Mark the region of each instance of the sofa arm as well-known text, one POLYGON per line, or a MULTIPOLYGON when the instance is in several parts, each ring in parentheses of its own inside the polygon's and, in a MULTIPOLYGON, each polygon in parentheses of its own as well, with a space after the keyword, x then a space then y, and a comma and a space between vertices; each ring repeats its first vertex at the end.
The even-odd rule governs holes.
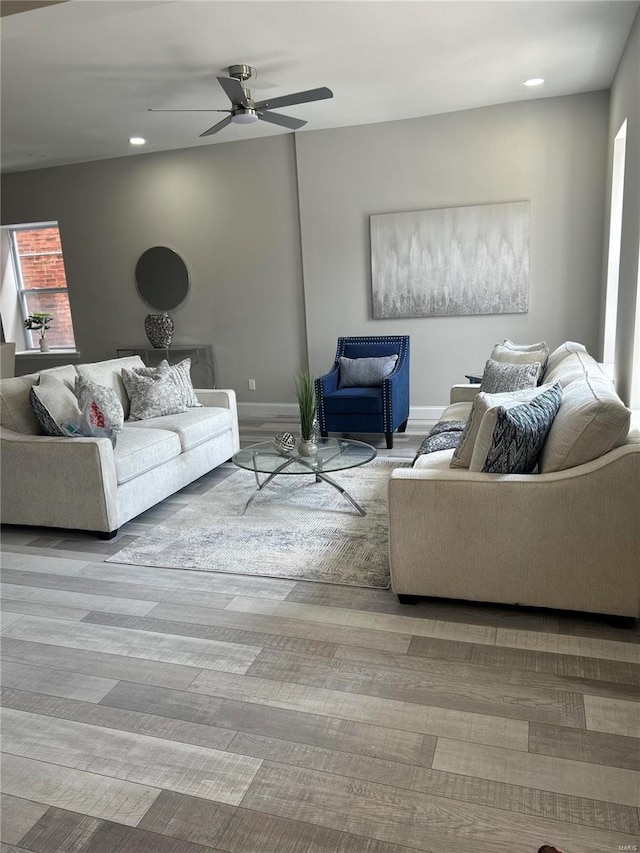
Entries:
POLYGON ((118 528, 116 492, 117 482, 113 449, 108 438, 64 438, 22 434, 0 427, 0 447, 2 459, 2 496, 1 519, 3 523, 80 529, 110 532, 118 528))
POLYGON ((206 407, 217 407, 229 409, 232 415, 233 453, 240 449, 238 418, 236 392, 232 389, 195 389, 196 396, 201 404, 206 407))
POLYGON ((396 593, 569 609, 634 616, 640 615, 640 579, 637 568, 640 549, 640 529, 636 520, 640 517, 640 445, 628 444, 594 461, 565 471, 541 475, 502 475, 475 473, 459 469, 395 469, 389 481, 389 519, 391 582, 396 593))
POLYGON ((450 392, 450 404, 462 402, 472 402, 480 391, 481 386, 478 384, 469 384, 457 384, 451 387, 450 392))

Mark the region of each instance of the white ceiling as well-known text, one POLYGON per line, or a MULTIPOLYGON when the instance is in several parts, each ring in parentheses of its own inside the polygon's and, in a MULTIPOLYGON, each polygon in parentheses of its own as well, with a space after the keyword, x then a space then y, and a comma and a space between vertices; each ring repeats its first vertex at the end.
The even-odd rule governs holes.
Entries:
POLYGON ((259 77, 248 84, 256 100, 322 86, 332 88, 335 98, 280 110, 310 122, 302 131, 408 118, 508 102, 609 88, 639 4, 636 0, 592 2, 554 0, 485 2, 401 0, 229 0, 73 0, 37 8, 41 4, 24 2, 20 13, 5 11, 2 20, 1 85, 2 169, 11 171, 219 143, 289 131, 262 122, 243 126, 231 125, 216 135, 200 140, 197 135, 223 117, 215 113, 151 113, 147 107, 190 107, 227 109, 230 104, 215 78, 231 64, 246 63, 258 68, 259 77), (545 86, 527 90, 521 82, 533 76, 545 77, 545 86), (127 141, 134 134, 148 139, 146 147, 134 150, 127 141))

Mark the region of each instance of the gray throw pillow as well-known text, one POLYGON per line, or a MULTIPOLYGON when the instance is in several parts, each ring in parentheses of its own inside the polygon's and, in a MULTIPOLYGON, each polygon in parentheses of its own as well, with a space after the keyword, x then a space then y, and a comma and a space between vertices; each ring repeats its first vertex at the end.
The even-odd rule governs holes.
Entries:
POLYGON ((562 400, 562 387, 557 383, 532 400, 510 408, 498 406, 493 419, 486 414, 481 423, 476 440, 469 470, 477 472, 508 474, 531 474, 537 465, 546 439, 562 400))
POLYGON ((398 354, 381 357, 368 357, 352 359, 345 357, 339 357, 339 377, 338 388, 361 387, 382 387, 383 380, 391 374, 395 368, 398 358, 398 354))
POLYGON ((75 385, 75 392, 82 410, 92 399, 97 403, 100 409, 109 420, 112 428, 116 433, 122 431, 124 424, 124 410, 116 392, 111 388, 99 384, 77 375, 75 385))
POLYGON ((480 390, 489 394, 510 392, 535 387, 538 381, 541 365, 539 361, 527 364, 518 364, 506 362, 498 362, 490 358, 486 363, 482 379, 480 390))
POLYGON ((186 411, 188 407, 185 402, 183 392, 168 372, 158 372, 150 376, 141 375, 135 370, 122 369, 122 379, 130 401, 130 411, 129 420, 143 420, 186 411))
POLYGON ((163 359, 157 367, 146 367, 134 368, 135 372, 143 376, 154 376, 164 374, 168 374, 178 387, 181 393, 186 408, 199 407, 203 406, 198 400, 192 382, 190 373, 191 363, 191 359, 187 358, 174 365, 170 365, 166 359, 163 359))

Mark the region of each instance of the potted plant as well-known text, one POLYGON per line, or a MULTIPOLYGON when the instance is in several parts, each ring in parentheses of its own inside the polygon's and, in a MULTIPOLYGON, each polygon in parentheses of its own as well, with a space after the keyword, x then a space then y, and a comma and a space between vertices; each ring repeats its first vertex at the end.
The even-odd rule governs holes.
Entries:
POLYGON ((35 312, 28 316, 23 325, 26 329, 39 332, 39 344, 41 352, 45 352, 49 350, 49 342, 45 339, 46 332, 50 327, 54 316, 45 312, 35 312))
POLYGON ((316 415, 316 398, 314 381, 308 372, 303 370, 298 373, 296 379, 296 396, 298 401, 300 413, 300 429, 301 439, 299 447, 299 455, 310 456, 317 452, 314 430, 314 423, 316 415))

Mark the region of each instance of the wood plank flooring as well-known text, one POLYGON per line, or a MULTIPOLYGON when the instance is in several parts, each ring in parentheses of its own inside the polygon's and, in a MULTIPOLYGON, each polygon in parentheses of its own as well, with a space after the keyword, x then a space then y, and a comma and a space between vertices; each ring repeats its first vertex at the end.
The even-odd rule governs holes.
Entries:
MULTIPOLYGON (((234 468, 226 464, 125 526, 114 541, 104 543, 87 534, 49 529, 5 528, 2 532, 2 831, 1 853, 460 853, 535 853, 544 842, 570 853, 603 853, 640 848, 640 626, 622 628, 602 618, 580 614, 433 600, 402 607, 391 592, 262 578, 107 564, 103 560, 211 488, 217 488, 234 468)), ((429 425, 414 422, 389 453, 377 440, 380 454, 410 459, 429 425)), ((292 425, 277 418, 240 424, 243 444, 261 440, 292 425)))

